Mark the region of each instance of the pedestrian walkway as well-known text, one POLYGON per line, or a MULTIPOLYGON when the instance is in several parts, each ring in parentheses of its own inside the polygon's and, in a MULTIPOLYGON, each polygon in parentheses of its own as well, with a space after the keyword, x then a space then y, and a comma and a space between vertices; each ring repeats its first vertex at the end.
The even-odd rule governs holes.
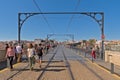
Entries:
POLYGON ((22 62, 14 65, 14 70, 12 71, 8 70, 10 69, 5 69, 1 71, 0 72, 0 80, 120 80, 120 78, 114 76, 110 73, 109 73, 102 69, 90 62, 91 61, 86 60, 86 58, 82 57, 73 50, 68 48, 66 48, 62 45, 59 45, 58 47, 48 53, 49 54, 44 55, 43 59, 42 68, 39 68, 38 64, 36 63, 32 72, 31 70, 30 72, 28 62, 22 62))
MULTIPOLYGON (((111 63, 107 62, 106 62, 103 60, 98 59, 94 61, 96 62, 94 63, 98 63, 97 64, 111 72, 111 63)), ((118 74, 116 75, 120 76, 120 66, 116 65, 114 65, 114 74, 118 74)))
MULTIPOLYGON (((96 64, 110 73, 111 73, 111 63, 107 62, 106 62, 103 60, 99 58, 95 58, 97 59, 94 59, 93 64, 96 64)), ((87 58, 91 63, 92 61, 91 53, 86 53, 82 51, 81 51, 78 49, 73 49, 74 52, 84 57, 85 58, 87 58)), ((119 77, 120 77, 120 66, 116 65, 114 65, 114 72, 111 74, 114 74, 119 77)))

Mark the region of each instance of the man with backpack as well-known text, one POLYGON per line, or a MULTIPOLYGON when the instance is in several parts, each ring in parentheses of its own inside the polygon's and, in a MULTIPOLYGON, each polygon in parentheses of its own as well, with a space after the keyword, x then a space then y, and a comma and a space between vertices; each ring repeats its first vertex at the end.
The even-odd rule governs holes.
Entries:
POLYGON ((39 44, 38 50, 38 54, 39 60, 38 61, 40 69, 41 67, 42 61, 43 51, 42 44, 39 44))

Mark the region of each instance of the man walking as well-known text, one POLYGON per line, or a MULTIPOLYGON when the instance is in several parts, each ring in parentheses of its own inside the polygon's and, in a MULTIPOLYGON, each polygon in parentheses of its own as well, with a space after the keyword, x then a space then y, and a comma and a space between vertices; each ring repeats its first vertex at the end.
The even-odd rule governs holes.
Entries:
POLYGON ((20 62, 21 61, 22 49, 22 48, 18 42, 18 46, 17 44, 16 48, 17 60, 17 62, 20 62))

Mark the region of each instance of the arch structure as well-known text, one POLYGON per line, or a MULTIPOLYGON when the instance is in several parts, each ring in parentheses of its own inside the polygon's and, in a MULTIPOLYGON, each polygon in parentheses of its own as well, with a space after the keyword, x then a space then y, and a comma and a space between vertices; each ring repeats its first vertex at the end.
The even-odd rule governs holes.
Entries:
POLYGON ((42 15, 45 14, 82 14, 88 16, 92 18, 97 22, 100 27, 101 31, 101 45, 102 43, 101 50, 101 59, 104 59, 105 54, 104 47, 104 41, 105 37, 104 32, 104 12, 39 12, 35 13, 31 12, 29 13, 18 13, 18 43, 22 42, 21 41, 21 29, 25 21, 30 17, 35 15, 42 14, 42 15), (99 14, 100 18, 97 17, 99 14))

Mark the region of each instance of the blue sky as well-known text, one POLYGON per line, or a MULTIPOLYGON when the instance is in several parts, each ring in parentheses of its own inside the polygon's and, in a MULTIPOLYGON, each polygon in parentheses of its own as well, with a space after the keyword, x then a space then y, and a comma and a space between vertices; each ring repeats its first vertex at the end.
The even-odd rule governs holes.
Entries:
MULTIPOLYGON (((68 26, 70 19, 72 15, 68 14, 69 15, 44 15, 47 20, 49 24, 49 27, 48 25, 44 19, 42 15, 38 15, 30 17, 27 21, 23 24, 21 32, 21 39, 26 40, 33 40, 36 38, 40 38, 45 39, 48 33, 49 34, 74 34, 75 38, 75 40, 78 40, 95 38, 99 41, 101 37, 101 33, 99 25, 91 18, 87 16, 83 15, 74 15, 74 16, 69 26, 68 26)), ((120 5, 119 6, 120 0, 80 0, 80 4, 77 6, 78 0, 35 0, 39 6, 42 12, 72 12, 76 11, 81 12, 102 12, 100 11, 104 12, 105 16, 105 20, 104 24, 105 30, 105 36, 106 40, 120 40, 119 33, 120 35, 120 20, 119 22, 120 17, 120 13, 119 9, 120 5)), ((0 41, 5 40, 17 40, 18 30, 18 12, 39 12, 39 11, 33 2, 33 0, 11 0, 13 1, 7 0, 1 0, 0 3, 0 41)), ((67 36, 52 36, 51 39, 64 40, 68 40, 71 38, 67 36)))

